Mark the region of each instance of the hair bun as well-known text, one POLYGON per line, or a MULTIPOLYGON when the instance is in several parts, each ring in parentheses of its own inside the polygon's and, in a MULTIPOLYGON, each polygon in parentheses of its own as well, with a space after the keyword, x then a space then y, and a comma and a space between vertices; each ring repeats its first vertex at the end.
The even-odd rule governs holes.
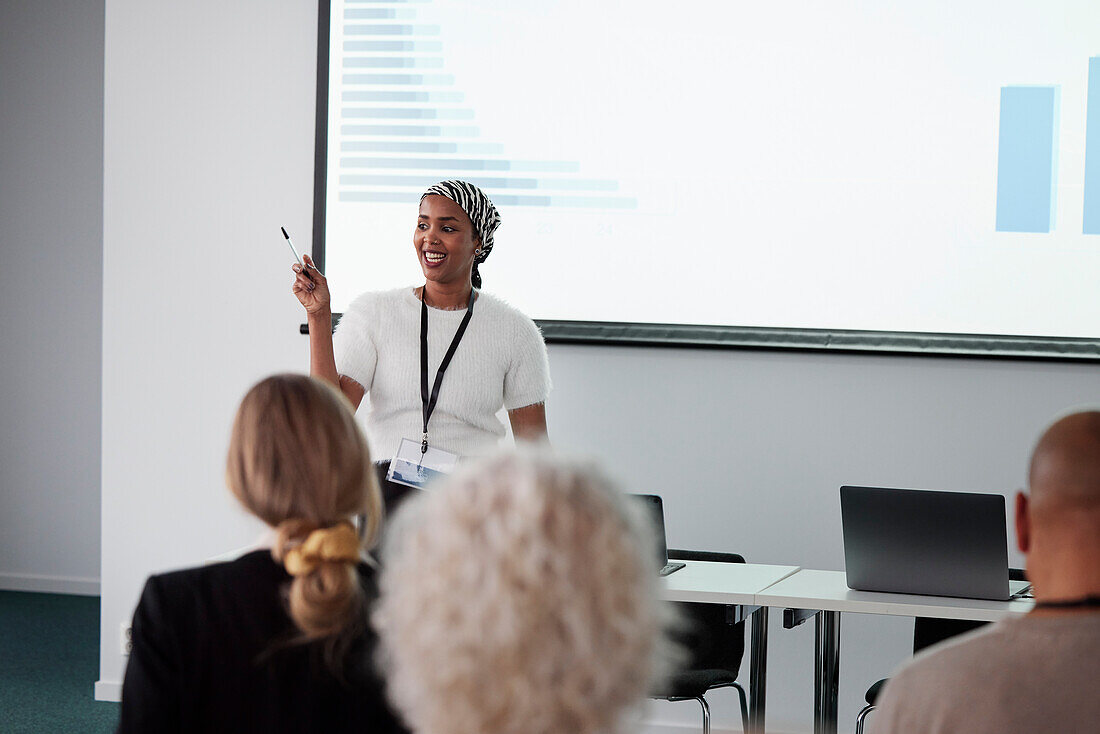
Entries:
POLYGON ((311 574, 322 562, 335 562, 354 563, 360 559, 360 538, 351 524, 347 522, 342 522, 331 527, 312 530, 302 543, 286 551, 283 559, 283 563, 288 573, 295 577, 311 574))

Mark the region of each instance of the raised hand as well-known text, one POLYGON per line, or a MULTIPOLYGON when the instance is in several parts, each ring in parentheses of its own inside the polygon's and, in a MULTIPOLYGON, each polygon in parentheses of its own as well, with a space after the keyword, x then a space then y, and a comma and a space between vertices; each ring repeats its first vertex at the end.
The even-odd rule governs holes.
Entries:
POLYGON ((315 266, 311 257, 307 254, 302 256, 305 265, 304 269, 296 263, 291 266, 296 275, 295 280, 292 286, 292 291, 306 310, 307 314, 315 314, 322 313, 330 309, 330 294, 326 278, 315 266))

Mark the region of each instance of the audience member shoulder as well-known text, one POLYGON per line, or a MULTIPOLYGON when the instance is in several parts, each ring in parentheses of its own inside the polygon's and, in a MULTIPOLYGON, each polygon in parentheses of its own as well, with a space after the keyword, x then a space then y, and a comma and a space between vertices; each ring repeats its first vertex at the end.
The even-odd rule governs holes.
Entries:
MULTIPOLYGON (((257 549, 232 560, 208 564, 152 575, 146 583, 143 597, 155 597, 160 603, 173 604, 196 600, 207 592, 216 593, 220 590, 253 587, 277 587, 292 580, 283 565, 274 560, 269 549, 257 549)), ((370 565, 359 561, 357 569, 361 584, 369 599, 377 594, 376 570, 370 565)))
POLYGON ((1004 659, 999 653, 1011 646, 1007 639, 1013 634, 1013 624, 1023 621, 1009 619, 979 628, 940 643, 920 652, 890 679, 892 683, 897 679, 903 682, 921 681, 946 691, 956 690, 959 685, 969 685, 969 681, 981 676, 986 669, 996 672, 1003 664, 1004 659))
POLYGON ((150 577, 149 584, 163 590, 184 589, 211 583, 221 585, 240 579, 280 578, 287 575, 284 569, 271 558, 270 550, 260 549, 245 554, 235 559, 156 574, 150 577))

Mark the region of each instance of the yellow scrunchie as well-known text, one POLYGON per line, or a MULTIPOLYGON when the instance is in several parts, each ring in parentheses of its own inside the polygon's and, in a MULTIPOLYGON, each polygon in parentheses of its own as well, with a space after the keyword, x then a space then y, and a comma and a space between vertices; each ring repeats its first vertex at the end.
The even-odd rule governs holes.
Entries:
POLYGON ((294 576, 309 574, 322 562, 331 561, 356 562, 360 557, 360 539, 351 524, 344 522, 329 528, 318 529, 311 532, 304 542, 288 551, 284 559, 284 565, 288 573, 294 576))

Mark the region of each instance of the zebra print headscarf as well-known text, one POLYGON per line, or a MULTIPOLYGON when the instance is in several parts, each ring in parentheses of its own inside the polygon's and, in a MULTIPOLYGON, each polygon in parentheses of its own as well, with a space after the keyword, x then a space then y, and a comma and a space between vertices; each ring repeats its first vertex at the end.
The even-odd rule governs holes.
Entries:
POLYGON ((458 180, 446 180, 432 186, 421 196, 421 203, 427 195, 442 195, 457 203, 468 216, 474 228, 476 237, 480 239, 480 254, 476 254, 472 274, 472 286, 481 289, 482 280, 477 266, 486 259, 492 251, 494 233, 501 223, 501 218, 497 209, 481 189, 470 183, 458 180))

